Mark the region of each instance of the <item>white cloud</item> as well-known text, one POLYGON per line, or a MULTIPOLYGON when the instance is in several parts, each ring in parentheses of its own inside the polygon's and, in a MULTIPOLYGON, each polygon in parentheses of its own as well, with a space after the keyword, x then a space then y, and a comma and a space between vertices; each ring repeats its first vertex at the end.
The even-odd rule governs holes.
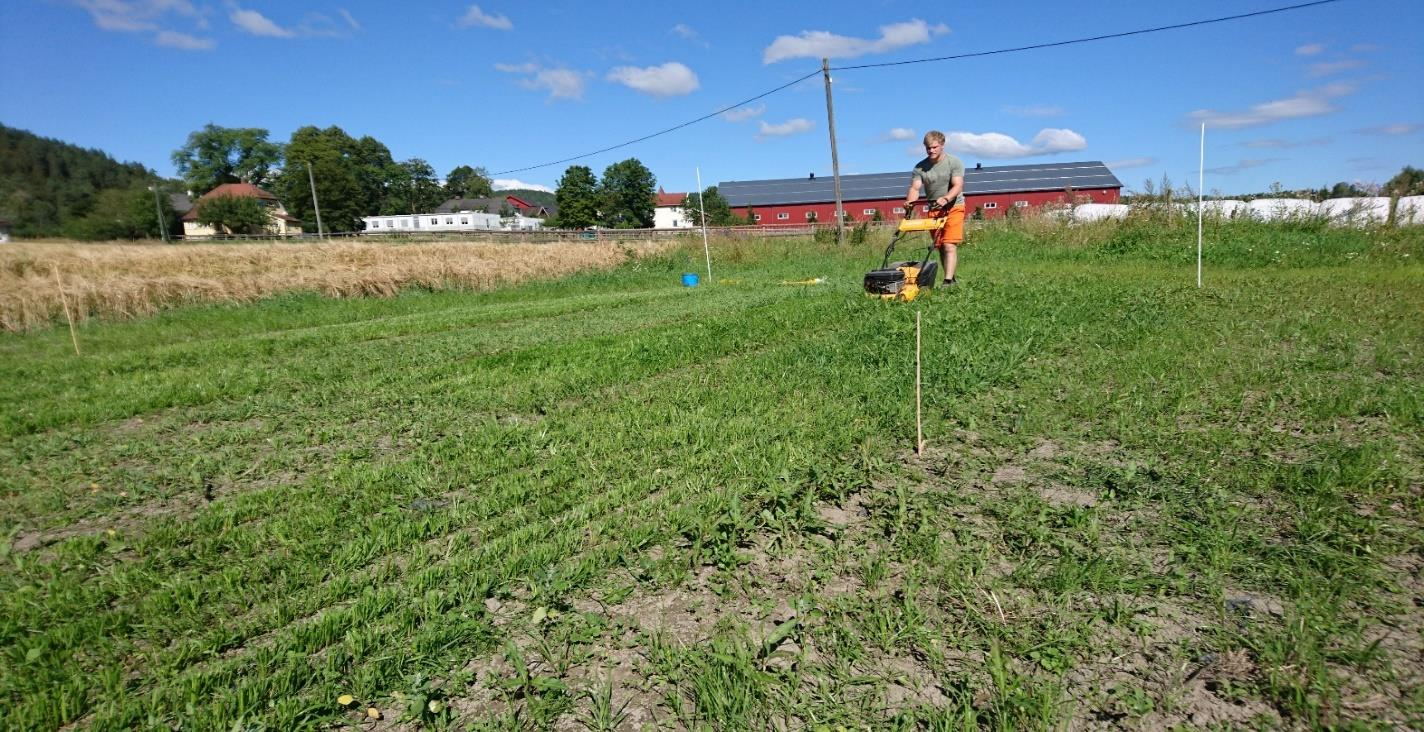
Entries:
POLYGON ((1297 47, 1294 52, 1296 55, 1305 56, 1310 56, 1317 55, 1325 50, 1325 46, 1320 43, 1312 43, 1297 47))
POLYGON ((1260 159, 1243 159, 1234 165, 1205 169, 1204 172, 1216 175, 1233 175, 1245 170, 1264 166, 1282 159, 1280 158, 1262 158, 1260 159))
POLYGON ((1364 66, 1364 62, 1356 59, 1345 59, 1332 62, 1321 62, 1310 65, 1307 70, 1307 75, 1312 78, 1316 78, 1335 74, 1340 72, 1358 68, 1364 66))
POLYGON ((344 8, 339 8, 338 12, 341 16, 349 25, 352 30, 361 30, 362 27, 358 21, 344 8))
POLYGON ((884 134, 882 138, 886 141, 899 141, 914 140, 918 138, 918 134, 914 129, 906 128, 893 128, 884 134))
POLYGON ((759 121, 759 131, 756 137, 758 140, 773 137, 783 137, 803 133, 812 129, 814 125, 810 120, 803 118, 794 118, 783 123, 773 125, 763 121, 759 121))
POLYGON ((1242 142, 1241 146, 1256 149, 1287 149, 1301 147, 1321 146, 1331 142, 1330 138, 1312 138, 1304 140, 1294 141, 1275 138, 1264 138, 1242 142))
POLYGON ((1288 98, 1266 102, 1252 106, 1249 110, 1238 112, 1221 112, 1206 109, 1193 111, 1186 116, 1195 126, 1201 122, 1216 128, 1240 128, 1268 124, 1282 120, 1323 115, 1338 111, 1337 107, 1328 100, 1352 94, 1356 87, 1351 83, 1337 82, 1310 90, 1303 90, 1288 98))
POLYGON ((1065 112, 1061 107, 1049 105, 1028 105, 1026 106, 1007 106, 1002 108, 1003 112, 1014 116, 1027 117, 1051 117, 1062 116, 1065 112))
POLYGON ((622 84, 636 90, 658 97, 687 95, 700 87, 697 75, 685 65, 677 62, 669 62, 659 66, 653 66, 642 68, 626 66, 614 68, 607 76, 607 80, 622 84))
POLYGON ((764 64, 795 58, 851 58, 874 53, 883 53, 907 46, 928 43, 933 36, 948 34, 949 28, 943 24, 931 26, 923 20, 914 19, 880 27, 880 37, 876 39, 865 39, 838 35, 825 31, 803 31, 797 36, 782 35, 777 37, 763 52, 764 64))
POLYGON ((538 64, 530 62, 523 64, 510 64, 498 63, 493 66, 501 72, 526 75, 519 83, 524 88, 535 90, 548 91, 550 99, 582 99, 584 90, 589 73, 562 68, 545 68, 538 64))
POLYGON ((1363 134, 1367 134, 1397 136, 1406 135, 1414 133, 1424 129, 1424 125, 1417 123, 1392 123, 1369 128, 1360 129, 1355 131, 1363 134))
POLYGON ((198 20, 201 28, 202 14, 189 0, 78 0, 77 5, 86 10, 99 28, 106 31, 129 32, 155 31, 160 29, 159 21, 170 13, 198 20))
POLYGON ((1087 147, 1087 140, 1080 134, 1068 129, 1044 128, 1026 145, 1006 134, 994 132, 980 134, 964 132, 951 132, 946 135, 946 148, 957 153, 966 153, 976 157, 998 159, 1044 155, 1081 150, 1087 147))
POLYGON ((1136 157, 1106 162, 1105 165, 1111 169, 1121 169, 1143 167, 1154 165, 1159 161, 1154 157, 1136 157))
POLYGON ((265 37, 290 38, 296 35, 293 31, 280 27, 257 11, 234 8, 230 14, 230 20, 242 30, 253 35, 265 37))
POLYGON ((555 190, 545 185, 525 182, 517 179, 495 179, 491 181, 493 190, 510 190, 514 189, 533 190, 554 193, 555 190))
POLYGON ((738 123, 762 115, 766 109, 765 103, 754 106, 744 107, 727 111, 721 114, 722 118, 730 122, 738 123))
POLYGON ((216 46, 216 42, 209 38, 201 38, 186 34, 172 31, 159 31, 155 37, 155 41, 158 45, 183 50, 210 50, 216 46))
POLYGON ((511 30, 513 26, 511 21, 505 16, 501 14, 488 15, 477 5, 471 5, 460 19, 456 23, 458 27, 484 27, 499 30, 511 30))

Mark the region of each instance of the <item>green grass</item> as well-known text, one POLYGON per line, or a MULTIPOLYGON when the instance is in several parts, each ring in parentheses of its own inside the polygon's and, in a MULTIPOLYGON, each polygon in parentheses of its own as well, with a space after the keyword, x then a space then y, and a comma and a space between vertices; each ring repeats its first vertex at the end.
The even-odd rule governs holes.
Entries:
POLYGON ((0 707, 10 728, 294 728, 358 722, 368 705, 393 721, 434 728, 767 728, 1026 729, 1063 725, 1387 728, 1421 723, 1421 548, 1424 400, 1424 234, 1217 222, 1208 227, 1206 288, 1195 288, 1195 230, 1172 222, 1136 220, 1077 229, 998 224, 976 233, 962 255, 961 286, 906 306, 863 298, 858 278, 878 262, 880 242, 850 248, 786 239, 716 244, 714 281, 685 290, 677 274, 700 267, 695 248, 603 273, 487 293, 417 292, 386 300, 331 300, 295 293, 250 306, 186 308, 141 321, 83 326, 76 358, 64 329, 0 338, 0 707), (914 455, 914 311, 923 313, 926 455, 914 455), (780 284, 825 276, 824 286, 780 284))

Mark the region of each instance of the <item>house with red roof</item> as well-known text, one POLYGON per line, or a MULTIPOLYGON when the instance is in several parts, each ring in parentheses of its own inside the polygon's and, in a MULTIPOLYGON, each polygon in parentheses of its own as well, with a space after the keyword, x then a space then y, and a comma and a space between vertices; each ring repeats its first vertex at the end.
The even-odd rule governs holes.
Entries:
POLYGON ((194 204, 181 218, 183 224, 185 237, 198 237, 232 234, 226 230, 219 232, 208 226, 198 222, 198 212, 205 201, 224 196, 256 198, 268 213, 269 223, 266 232, 279 235, 301 234, 302 230, 300 220, 289 215, 279 199, 271 193, 253 184, 247 183, 227 183, 218 186, 202 196, 194 204))
POLYGON ((689 214, 682 206, 688 194, 682 192, 667 193, 660 186, 656 196, 654 223, 654 229, 666 229, 691 228, 695 225, 689 214))

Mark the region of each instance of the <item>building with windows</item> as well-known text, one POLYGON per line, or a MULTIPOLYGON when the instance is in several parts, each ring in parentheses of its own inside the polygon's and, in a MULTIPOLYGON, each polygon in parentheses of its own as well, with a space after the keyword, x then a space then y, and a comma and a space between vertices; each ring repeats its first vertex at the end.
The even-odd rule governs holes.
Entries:
POLYGON ((365 228, 363 233, 409 233, 413 232, 432 233, 478 231, 530 231, 542 229, 542 220, 517 214, 502 216, 498 214, 475 211, 451 211, 453 212, 409 214, 363 217, 365 228))
MULTIPOLYGON (((1118 203, 1122 184, 1102 162, 1091 161, 1002 166, 976 166, 966 170, 964 192, 967 212, 989 218, 1002 215, 1010 208, 1026 209, 1053 203, 1118 203)), ((835 200, 833 178, 810 176, 806 178, 721 182, 717 186, 736 216, 751 216, 758 225, 787 225, 835 221, 835 200)), ((842 207, 849 220, 897 219, 903 217, 902 205, 910 182, 910 171, 841 176, 842 207)))
POLYGON ((656 195, 654 229, 684 229, 693 227, 694 223, 689 214, 682 206, 688 194, 684 193, 667 193, 660 187, 656 195))
POLYGON ((202 196, 180 217, 185 237, 199 237, 231 234, 226 230, 220 232, 209 226, 198 222, 198 213, 204 202, 211 199, 225 196, 240 198, 247 197, 256 198, 268 214, 267 234, 292 235, 303 233, 300 220, 289 215, 279 199, 269 192, 253 184, 247 183, 227 183, 218 186, 202 196))

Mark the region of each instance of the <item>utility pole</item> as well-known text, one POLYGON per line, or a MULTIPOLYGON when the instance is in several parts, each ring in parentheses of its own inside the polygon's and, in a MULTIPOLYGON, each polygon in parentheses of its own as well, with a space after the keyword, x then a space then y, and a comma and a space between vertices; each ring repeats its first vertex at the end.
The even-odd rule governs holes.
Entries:
POLYGON ((314 183, 314 177, 310 161, 306 161, 306 165, 309 175, 309 180, 318 230, 319 237, 325 238, 320 214, 319 205, 314 183))
POLYGON ((825 87, 828 122, 831 149, 835 203, 836 228, 838 245, 844 243, 844 213, 841 194, 841 189, 832 97, 831 80, 829 72, 828 58, 823 57, 823 63, 822 67, 825 87))
POLYGON ((166 230, 166 223, 164 218, 160 201, 159 185, 156 181, 152 188, 155 194, 155 198, 156 214, 161 237, 164 242, 168 244, 168 236, 166 230))

